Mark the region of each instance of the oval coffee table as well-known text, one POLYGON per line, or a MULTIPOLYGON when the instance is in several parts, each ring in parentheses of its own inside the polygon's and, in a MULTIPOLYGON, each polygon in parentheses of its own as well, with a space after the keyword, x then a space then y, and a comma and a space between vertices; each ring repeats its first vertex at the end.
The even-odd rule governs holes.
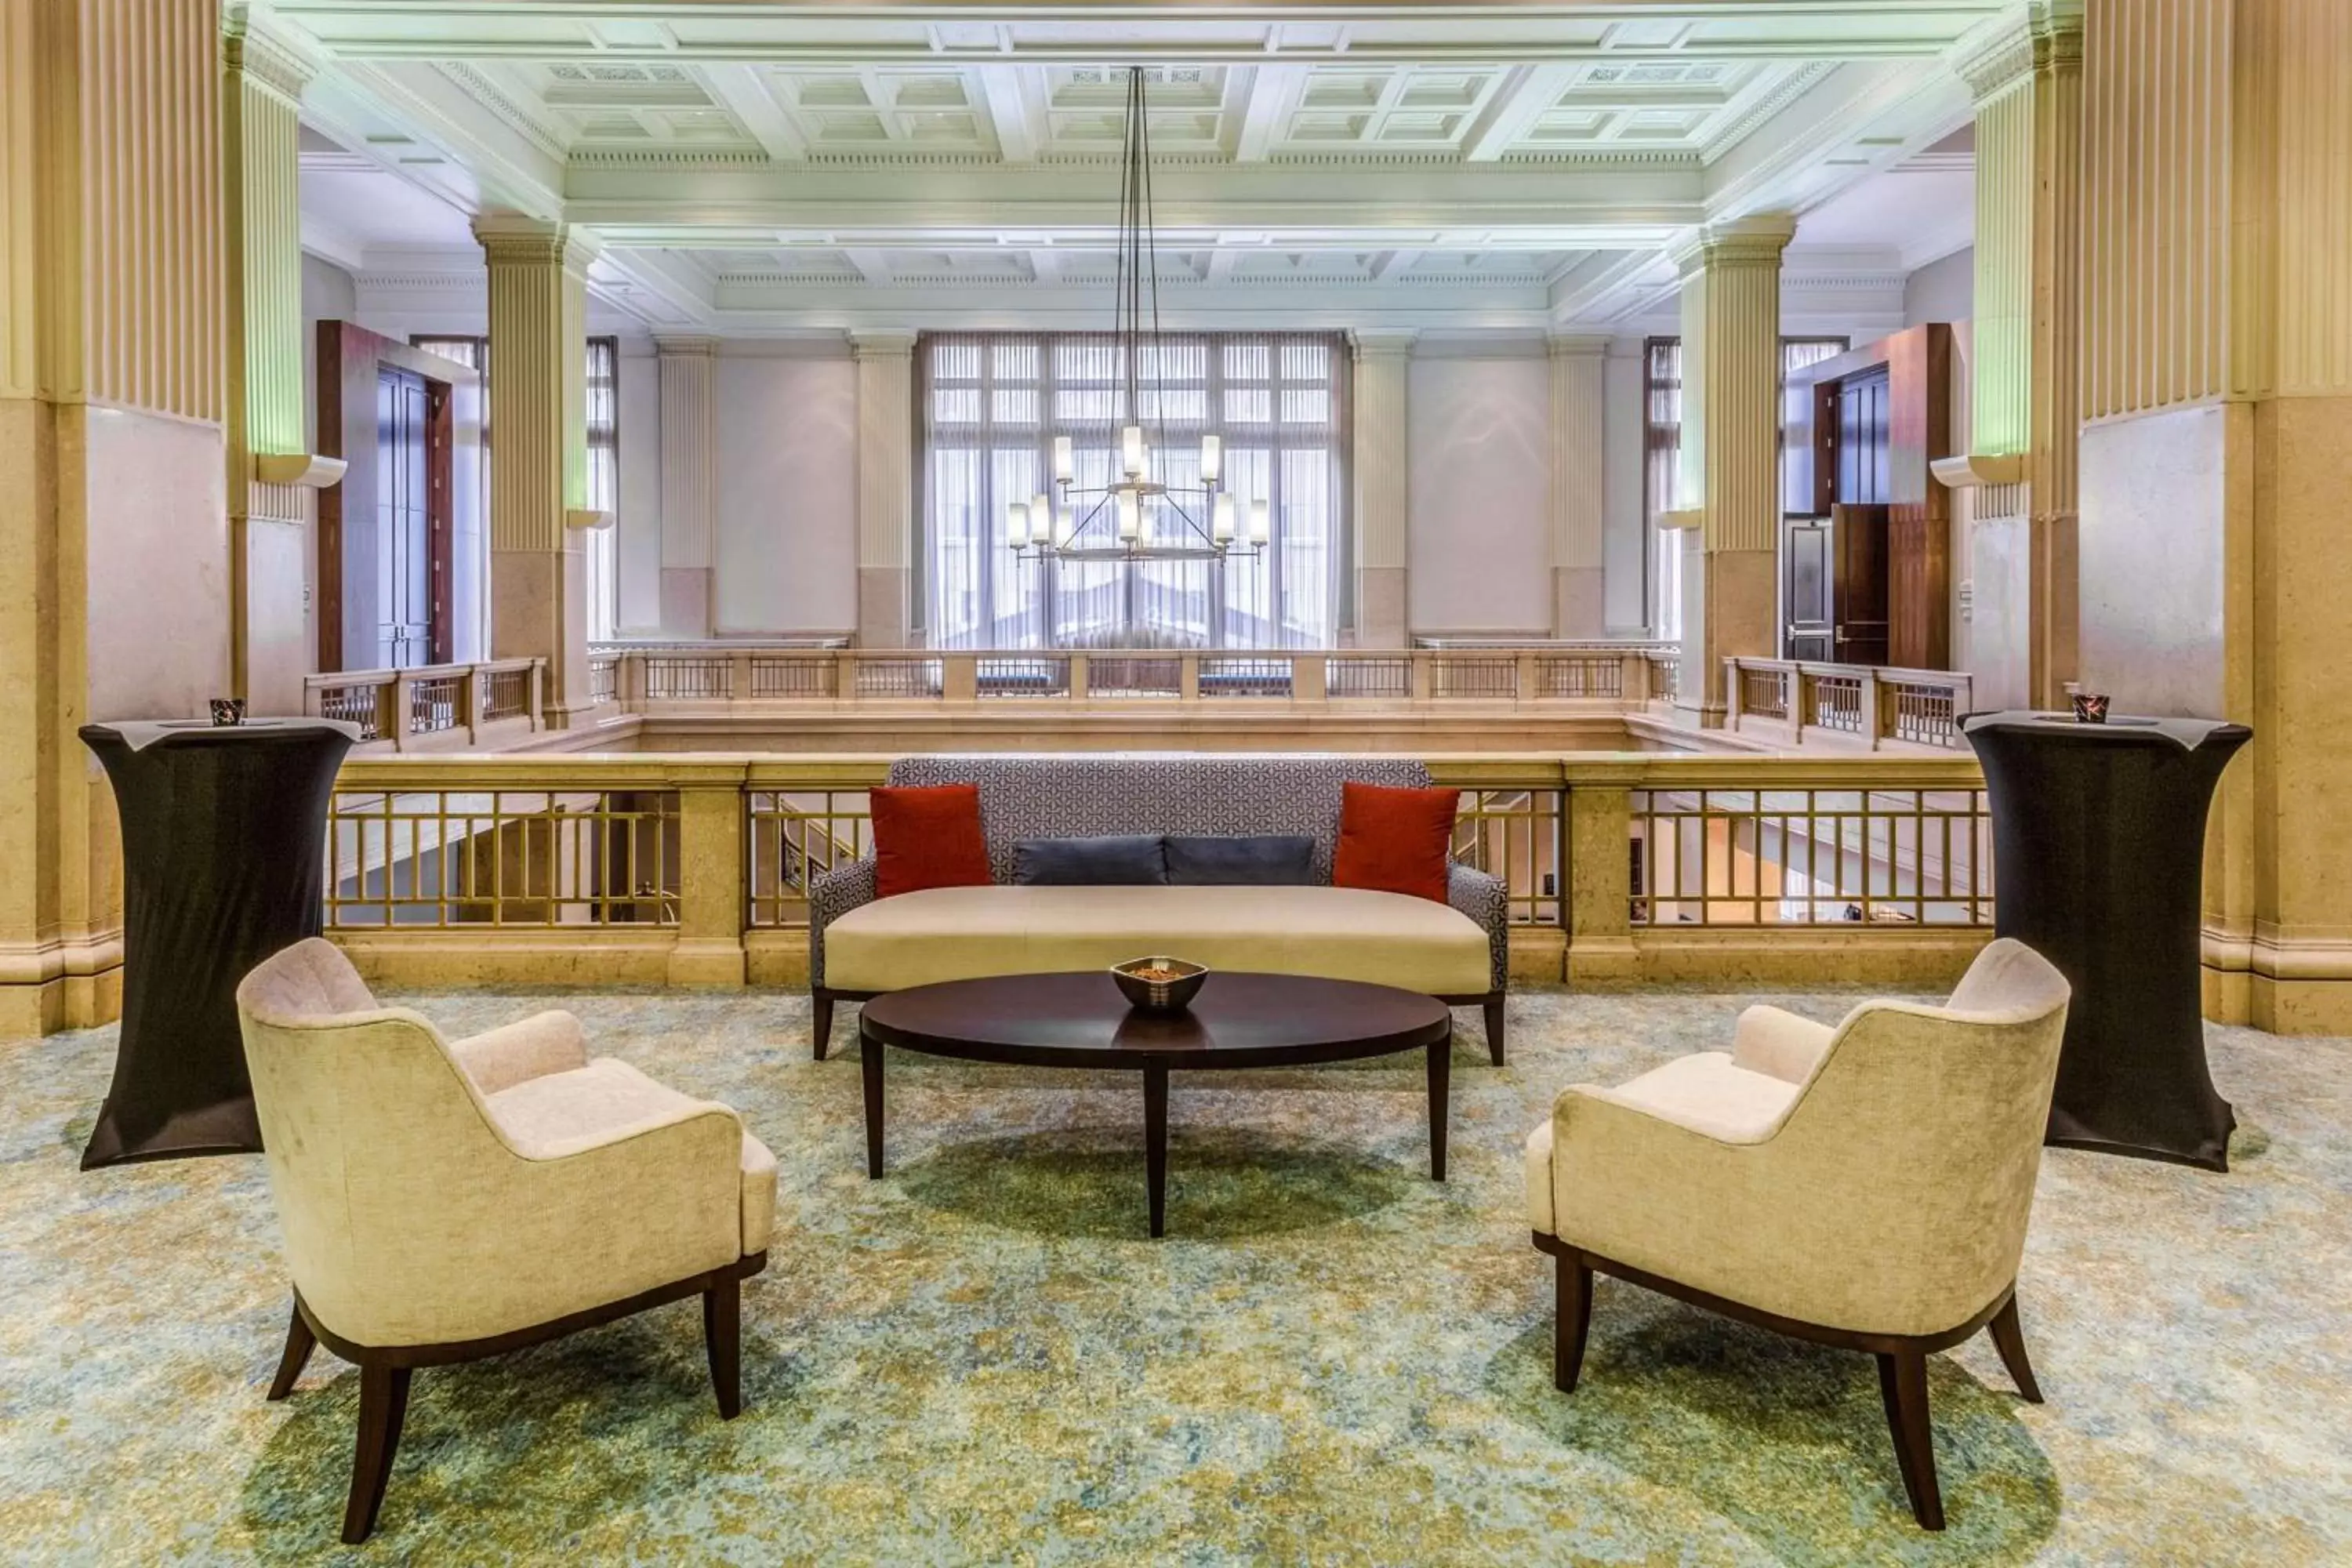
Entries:
POLYGON ((884 1173, 884 1046, 943 1057, 1027 1066, 1139 1070, 1143 1076, 1150 1236, 1162 1236, 1167 1155, 1167 1094, 1170 1070, 1220 1070, 1307 1065, 1425 1049, 1432 1177, 1444 1180, 1452 1015, 1443 1002, 1416 993, 1357 982, 1244 973, 1213 973, 1188 1011, 1169 1016, 1131 1009, 1107 972, 1090 971, 995 977, 929 984, 882 994, 863 1005, 860 1032, 869 1178, 884 1173))

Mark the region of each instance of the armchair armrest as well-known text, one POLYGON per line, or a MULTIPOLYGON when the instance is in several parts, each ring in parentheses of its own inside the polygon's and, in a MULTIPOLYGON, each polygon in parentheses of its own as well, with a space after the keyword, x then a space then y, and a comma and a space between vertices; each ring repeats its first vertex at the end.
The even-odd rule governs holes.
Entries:
POLYGON ((1795 1084, 1802 1084, 1811 1077, 1835 1037, 1835 1029, 1769 1005, 1757 1005, 1745 1009, 1736 1024, 1732 1059, 1736 1066, 1795 1084))
POLYGON ((578 1019, 568 1012, 551 1009, 450 1044, 450 1051, 484 1096, 551 1073, 572 1070, 586 1065, 583 1030, 578 1019))
POLYGON ((1502 879, 1456 862, 1448 866, 1447 901, 1451 907, 1471 919, 1487 933, 1490 952, 1490 989, 1498 993, 1506 989, 1508 973, 1508 909, 1507 886, 1502 879))
POLYGON ((828 923, 876 900, 875 864, 869 858, 835 868, 814 879, 809 889, 810 980, 811 989, 822 989, 824 984, 824 933, 828 923))

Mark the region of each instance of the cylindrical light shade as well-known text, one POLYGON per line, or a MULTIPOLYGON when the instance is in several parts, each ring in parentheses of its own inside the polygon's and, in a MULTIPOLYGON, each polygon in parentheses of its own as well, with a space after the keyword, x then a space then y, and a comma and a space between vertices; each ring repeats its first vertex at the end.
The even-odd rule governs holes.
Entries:
POLYGON ((1055 545, 1066 545, 1071 541, 1076 521, 1076 510, 1074 507, 1066 504, 1052 514, 1051 520, 1052 540, 1055 545))
POLYGON ((1049 538, 1053 507, 1052 497, 1042 491, 1034 497, 1030 504, 1029 518, 1030 536, 1034 542, 1043 543, 1049 538))
POLYGON ((1212 513, 1212 541, 1220 543, 1229 542, 1234 539, 1235 531, 1235 500, 1230 493, 1221 492, 1214 497, 1212 513))
POLYGON ((1268 542, 1270 538, 1270 510, 1268 500, 1255 500, 1250 502, 1249 521, 1249 539, 1252 543, 1263 545, 1268 542))
POLYGON ((1129 425, 1122 428, 1121 435, 1122 472, 1129 478, 1141 478, 1145 472, 1145 452, 1143 430, 1140 426, 1129 425))
POLYGON ((1222 466, 1222 441, 1220 437, 1213 434, 1202 436, 1200 455, 1200 472, 1202 481, 1207 484, 1213 484, 1220 480, 1222 466))
POLYGON ((1140 526, 1139 493, 1133 489, 1122 489, 1117 492, 1118 538, 1123 542, 1132 542, 1139 537, 1140 526))
POLYGON ((1073 438, 1066 435, 1054 438, 1052 454, 1053 476, 1057 482, 1070 482, 1075 478, 1075 466, 1073 438))
POLYGON ((1013 502, 1008 509, 1007 536, 1010 546, 1016 550, 1023 548, 1028 542, 1030 531, 1031 509, 1029 503, 1013 502))

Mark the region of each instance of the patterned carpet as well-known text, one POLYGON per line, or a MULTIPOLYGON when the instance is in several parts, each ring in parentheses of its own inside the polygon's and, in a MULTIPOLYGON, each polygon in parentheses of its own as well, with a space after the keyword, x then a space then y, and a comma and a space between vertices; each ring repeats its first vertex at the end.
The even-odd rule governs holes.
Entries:
MULTIPOLYGON (((856 1050, 810 1062, 803 999, 771 995, 576 997, 597 1048, 738 1107, 781 1157, 780 1231, 769 1271, 747 1288, 744 1416, 715 1418, 690 1302, 499 1362, 420 1373, 379 1535, 356 1552, 336 1546, 359 1377, 322 1352, 288 1404, 264 1404, 287 1310, 259 1160, 224 1159, 76 1173, 112 1053, 110 1030, 0 1046, 0 1550, 9 1562, 1487 1563, 2318 1563, 2352 1558, 2352 1044, 2214 1030, 2215 1074, 2245 1123, 2231 1176, 2059 1150, 2048 1154, 2020 1298, 2048 1405, 2019 1402, 1981 1337, 1933 1363, 1937 1440, 1951 1529, 1934 1538, 1910 1525, 1867 1357, 1793 1344, 1603 1281, 1582 1390, 1564 1398, 1549 1384, 1549 1269, 1526 1240, 1517 1148, 1557 1089, 1721 1043, 1744 996, 1657 994, 1516 997, 1512 1067, 1488 1068, 1473 1013, 1459 1016, 1451 1182, 1429 1183, 1417 1059, 1176 1084, 1169 1239, 1145 1240, 1138 1082, 893 1058, 891 1174, 863 1177, 856 1050)), ((465 994, 422 1001, 453 1034, 482 1027, 551 1000, 465 994)), ((1832 1019, 1849 997, 1775 998, 1832 1019)))

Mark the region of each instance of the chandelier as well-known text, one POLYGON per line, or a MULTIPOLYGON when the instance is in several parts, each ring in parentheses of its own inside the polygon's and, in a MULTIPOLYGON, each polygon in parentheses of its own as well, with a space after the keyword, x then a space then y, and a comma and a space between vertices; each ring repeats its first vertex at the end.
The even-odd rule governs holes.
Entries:
POLYGON ((1053 490, 1010 505, 1008 518, 1009 545, 1020 559, 1045 561, 1217 560, 1262 554, 1269 541, 1270 517, 1266 500, 1239 501, 1223 480, 1222 438, 1211 433, 1200 437, 1199 485, 1175 485, 1152 478, 1154 447, 1164 451, 1166 395, 1154 385, 1153 440, 1147 441, 1140 383, 1144 355, 1150 353, 1155 382, 1167 361, 1158 312, 1156 237, 1153 220, 1144 69, 1134 66, 1129 70, 1118 232, 1115 325, 1123 395, 1118 456, 1118 479, 1102 487, 1078 484, 1073 437, 1057 435, 1052 446, 1053 490))

